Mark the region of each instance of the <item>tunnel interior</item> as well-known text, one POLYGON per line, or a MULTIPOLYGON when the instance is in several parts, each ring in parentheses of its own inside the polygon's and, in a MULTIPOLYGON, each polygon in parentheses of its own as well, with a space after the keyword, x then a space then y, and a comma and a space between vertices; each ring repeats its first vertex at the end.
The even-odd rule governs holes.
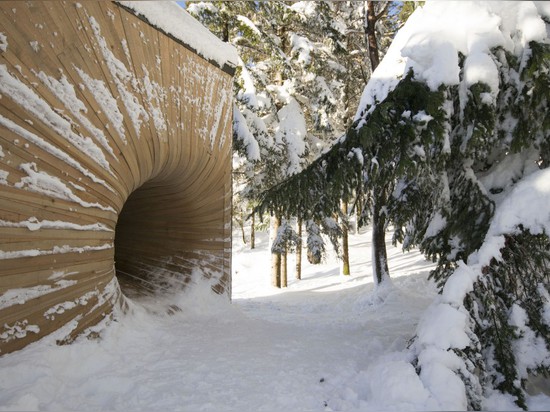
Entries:
POLYGON ((115 265, 116 275, 123 294, 128 297, 136 298, 158 294, 171 293, 184 288, 190 282, 190 276, 186 271, 182 261, 181 253, 185 248, 185 240, 178 228, 185 213, 184 208, 175 204, 175 200, 166 198, 173 195, 175 189, 170 186, 145 185, 132 193, 128 198, 120 212, 115 231, 115 265))

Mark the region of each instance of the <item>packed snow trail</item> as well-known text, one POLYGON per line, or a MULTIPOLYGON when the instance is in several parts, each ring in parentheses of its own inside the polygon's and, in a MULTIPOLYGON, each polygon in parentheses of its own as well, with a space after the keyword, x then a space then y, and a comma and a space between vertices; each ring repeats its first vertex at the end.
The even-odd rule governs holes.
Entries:
POLYGON ((169 299, 133 301, 130 311, 103 331, 100 340, 81 339, 71 345, 56 346, 54 334, 18 352, 0 358, 0 410, 93 410, 250 411, 321 411, 418 410, 437 409, 433 400, 420 383, 403 350, 414 331, 420 315, 435 296, 435 286, 426 280, 430 265, 416 252, 403 255, 399 249, 389 246, 393 285, 374 293, 370 268, 369 233, 351 236, 352 277, 339 276, 339 262, 331 256, 323 265, 311 266, 304 260, 303 281, 290 280, 286 291, 270 287, 269 258, 265 236, 260 238, 257 249, 253 251, 237 244, 234 256, 234 291, 231 305, 211 292, 208 285, 197 285, 189 291, 169 299), (167 315, 167 308, 174 304, 182 309, 167 315))

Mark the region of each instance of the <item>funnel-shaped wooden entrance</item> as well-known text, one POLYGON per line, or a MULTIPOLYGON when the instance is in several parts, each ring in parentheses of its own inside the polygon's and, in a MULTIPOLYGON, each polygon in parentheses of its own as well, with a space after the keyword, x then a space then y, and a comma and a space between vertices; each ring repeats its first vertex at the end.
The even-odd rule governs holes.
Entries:
POLYGON ((152 25, 145 17, 126 7, 106 2, 2 2, 0 9, 0 355, 22 347, 64 326, 62 338, 70 339, 111 314, 114 306, 122 300, 116 271, 160 291, 194 281, 208 281, 216 292, 230 294, 230 242, 232 79, 231 61, 224 65, 202 57, 194 48, 152 25))

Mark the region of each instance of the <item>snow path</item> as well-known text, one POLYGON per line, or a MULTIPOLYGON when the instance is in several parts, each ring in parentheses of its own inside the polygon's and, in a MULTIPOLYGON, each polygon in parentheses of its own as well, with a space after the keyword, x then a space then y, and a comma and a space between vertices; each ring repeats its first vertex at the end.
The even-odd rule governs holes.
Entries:
POLYGON ((21 351, 0 358, 0 410, 125 410, 240 411, 402 410, 427 409, 426 395, 410 386, 412 368, 400 352, 414 332, 419 316, 434 297, 435 289, 426 279, 429 264, 417 253, 402 255, 399 249, 390 247, 390 267, 393 271, 393 286, 379 293, 385 300, 373 299, 370 266, 369 234, 352 236, 352 276, 348 278, 338 274, 339 263, 331 257, 325 264, 314 266, 304 263, 303 281, 289 280, 289 288, 282 292, 270 286, 267 241, 261 236, 256 250, 250 251, 237 244, 234 256, 234 289, 232 306, 212 295, 206 287, 196 287, 184 296, 176 296, 161 303, 144 301, 132 304, 133 310, 107 329, 100 340, 81 340, 69 346, 55 346, 54 335, 21 351), (377 377, 381 373, 399 377, 390 388, 379 387, 377 377), (164 310, 172 303, 178 304, 183 310, 168 316, 164 310))

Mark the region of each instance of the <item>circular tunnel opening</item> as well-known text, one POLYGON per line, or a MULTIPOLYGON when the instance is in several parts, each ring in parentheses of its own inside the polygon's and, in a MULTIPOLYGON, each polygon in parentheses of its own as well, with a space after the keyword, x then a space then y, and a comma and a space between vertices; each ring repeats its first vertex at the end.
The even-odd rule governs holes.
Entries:
POLYGON ((185 249, 185 240, 181 232, 178 232, 179 223, 185 212, 174 198, 173 188, 149 185, 145 185, 132 193, 125 203, 118 219, 115 231, 115 265, 116 275, 123 294, 128 297, 134 298, 174 292, 185 287, 189 281, 180 252, 185 249))

